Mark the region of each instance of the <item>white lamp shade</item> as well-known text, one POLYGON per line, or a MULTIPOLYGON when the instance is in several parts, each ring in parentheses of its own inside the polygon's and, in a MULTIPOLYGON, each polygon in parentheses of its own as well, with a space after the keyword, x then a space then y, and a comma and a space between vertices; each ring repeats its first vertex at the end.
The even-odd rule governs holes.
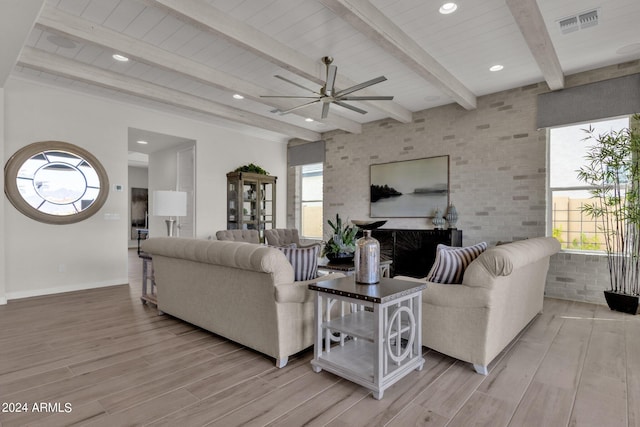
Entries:
POLYGON ((153 209, 152 214, 155 216, 187 216, 187 192, 169 191, 153 191, 153 209))

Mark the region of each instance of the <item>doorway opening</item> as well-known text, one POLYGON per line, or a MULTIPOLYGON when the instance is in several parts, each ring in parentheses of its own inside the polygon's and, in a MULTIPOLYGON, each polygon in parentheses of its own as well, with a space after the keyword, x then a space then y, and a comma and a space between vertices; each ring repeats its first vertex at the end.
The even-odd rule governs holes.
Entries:
POLYGON ((166 236, 165 218, 152 215, 154 191, 183 191, 187 193, 187 216, 177 218, 177 235, 181 237, 195 237, 196 224, 195 209, 195 157, 196 141, 188 138, 134 128, 128 128, 128 175, 129 219, 128 224, 129 248, 137 248, 140 240, 152 236, 166 236))

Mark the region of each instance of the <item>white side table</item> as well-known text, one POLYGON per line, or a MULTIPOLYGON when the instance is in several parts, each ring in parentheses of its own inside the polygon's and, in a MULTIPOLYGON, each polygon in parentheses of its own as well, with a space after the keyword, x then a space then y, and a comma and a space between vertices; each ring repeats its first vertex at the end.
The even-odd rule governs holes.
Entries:
POLYGON ((421 370, 424 364, 421 342, 421 292, 427 284, 384 278, 376 285, 356 285, 353 275, 342 278, 310 284, 309 289, 315 291, 315 335, 314 358, 311 362, 314 372, 319 372, 323 369, 356 383, 371 390, 375 399, 381 399, 386 389, 414 370, 421 370), (342 303, 341 316, 331 320, 329 313, 334 302, 342 303), (351 309, 343 309, 348 303, 351 309))
POLYGON ((149 302, 157 306, 157 300, 155 280, 152 259, 151 255, 141 251, 138 256, 142 259, 143 272, 142 277, 142 291, 141 300, 143 304, 147 304, 149 302))

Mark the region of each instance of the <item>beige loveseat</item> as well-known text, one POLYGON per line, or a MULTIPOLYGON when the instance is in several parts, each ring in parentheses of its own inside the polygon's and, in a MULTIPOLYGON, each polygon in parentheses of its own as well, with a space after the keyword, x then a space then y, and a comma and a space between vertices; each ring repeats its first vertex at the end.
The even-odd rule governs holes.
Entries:
POLYGON ((429 283, 422 296, 422 345, 461 360, 472 363, 477 372, 486 375, 488 365, 520 332, 542 310, 544 292, 550 256, 559 251, 560 245, 556 239, 549 237, 539 237, 489 248, 469 264, 464 273, 462 284, 447 284, 429 283))
POLYGON ((230 241, 217 241, 167 237, 145 239, 142 245, 142 251, 151 254, 157 288, 158 310, 169 314, 275 358, 277 367, 285 367, 289 356, 313 345, 313 295, 308 289, 308 283, 335 278, 341 275, 330 275, 309 281, 294 282, 294 270, 282 252, 276 249, 256 244, 230 241))

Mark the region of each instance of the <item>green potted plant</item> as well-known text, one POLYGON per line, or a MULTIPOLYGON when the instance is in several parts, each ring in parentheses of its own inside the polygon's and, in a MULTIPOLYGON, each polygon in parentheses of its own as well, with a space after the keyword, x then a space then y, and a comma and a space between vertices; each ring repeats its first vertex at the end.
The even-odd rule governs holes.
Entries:
MULTIPOLYGON (((590 192, 593 203, 584 204, 582 211, 595 220, 598 228, 603 233, 610 277, 610 289, 604 292, 606 301, 611 309, 633 314, 637 312, 640 293, 639 281, 640 277, 640 133, 633 125, 628 128, 597 135, 592 128, 586 130, 588 136, 584 139, 594 143, 589 148, 586 156, 587 164, 578 170, 578 179, 595 187, 590 192)), ((640 121, 640 115, 633 115, 632 122, 637 126, 640 121)))
POLYGON ((326 256, 331 263, 345 263, 353 261, 356 245, 356 236, 358 229, 356 226, 343 225, 342 219, 340 217, 337 213, 335 223, 330 220, 326 220, 332 231, 332 236, 325 244, 322 251, 322 256, 326 256))
POLYGON ((259 174, 264 175, 269 175, 269 174, 266 170, 259 166, 252 163, 249 163, 251 164, 241 166, 235 169, 234 172, 246 172, 259 174))

